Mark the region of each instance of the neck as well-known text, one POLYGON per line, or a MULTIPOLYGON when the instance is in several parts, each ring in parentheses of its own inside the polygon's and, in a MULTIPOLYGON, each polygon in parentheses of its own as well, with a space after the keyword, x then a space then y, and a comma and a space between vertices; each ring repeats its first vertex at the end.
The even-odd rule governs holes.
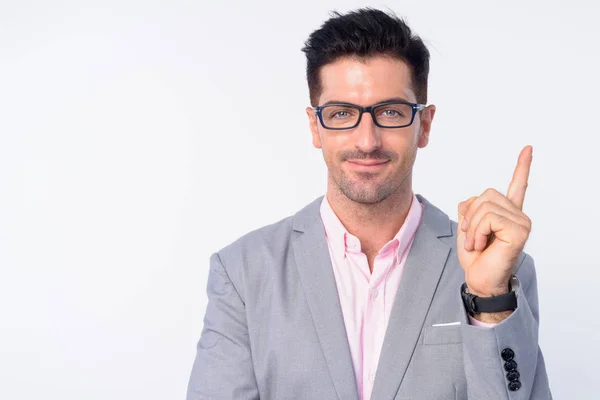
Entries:
POLYGON ((410 208, 413 196, 410 178, 406 182, 387 198, 378 203, 372 204, 358 203, 349 199, 342 193, 330 184, 327 193, 327 198, 333 210, 349 233, 357 237, 361 243, 361 247, 366 254, 378 252, 384 245, 394 237, 403 225, 410 208))

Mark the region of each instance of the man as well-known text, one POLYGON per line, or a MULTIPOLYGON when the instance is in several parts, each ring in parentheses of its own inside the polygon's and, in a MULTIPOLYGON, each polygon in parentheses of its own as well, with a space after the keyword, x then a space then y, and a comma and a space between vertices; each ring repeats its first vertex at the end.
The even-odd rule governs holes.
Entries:
POLYGON ((506 196, 492 189, 458 204, 459 222, 455 222, 421 195, 412 193, 412 170, 418 148, 427 146, 436 106, 426 106, 429 53, 421 40, 397 17, 370 8, 336 15, 309 36, 305 48, 311 105, 307 110, 313 145, 322 150, 328 170, 327 193, 292 216, 246 235, 212 256, 207 289, 209 300, 188 389, 188 399, 448 399, 551 399, 543 357, 538 345, 538 308, 537 287, 533 259, 523 251, 532 224, 522 210, 532 156, 530 145, 522 150, 506 196))

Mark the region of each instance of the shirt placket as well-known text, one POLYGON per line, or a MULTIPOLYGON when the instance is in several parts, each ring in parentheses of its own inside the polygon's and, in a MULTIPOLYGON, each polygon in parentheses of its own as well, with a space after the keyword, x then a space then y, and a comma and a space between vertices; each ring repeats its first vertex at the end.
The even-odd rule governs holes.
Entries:
POLYGON ((367 293, 364 324, 363 347, 364 351, 363 356, 363 400, 369 400, 375 379, 381 344, 383 339, 384 325, 384 294, 385 282, 377 281, 374 280, 367 293))

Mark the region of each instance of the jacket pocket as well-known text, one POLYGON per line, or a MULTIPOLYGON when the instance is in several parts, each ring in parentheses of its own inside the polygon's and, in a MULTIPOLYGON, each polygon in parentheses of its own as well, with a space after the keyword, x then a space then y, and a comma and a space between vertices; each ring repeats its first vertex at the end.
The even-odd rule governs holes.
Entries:
POLYGON ((452 344, 462 343, 462 336, 461 329, 460 325, 454 325, 452 326, 433 326, 425 327, 423 334, 423 345, 429 345, 452 344))

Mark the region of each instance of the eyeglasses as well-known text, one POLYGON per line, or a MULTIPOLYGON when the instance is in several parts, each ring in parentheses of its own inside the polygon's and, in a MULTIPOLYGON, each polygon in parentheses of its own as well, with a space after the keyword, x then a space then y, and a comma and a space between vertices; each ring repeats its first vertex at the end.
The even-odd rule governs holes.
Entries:
POLYGON ((426 105, 413 103, 402 101, 388 101, 365 107, 347 103, 326 104, 326 105, 312 107, 324 128, 334 130, 343 130, 352 129, 358 126, 364 112, 370 113, 376 126, 383 128, 401 128, 409 126, 413 123, 416 113, 421 111, 426 108, 426 105))

